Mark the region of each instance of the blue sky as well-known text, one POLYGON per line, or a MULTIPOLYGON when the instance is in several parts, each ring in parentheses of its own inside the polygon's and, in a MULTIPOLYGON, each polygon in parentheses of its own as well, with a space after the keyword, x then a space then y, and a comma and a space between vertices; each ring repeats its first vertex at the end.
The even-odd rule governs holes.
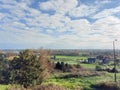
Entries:
POLYGON ((120 39, 120 0, 0 0, 0 49, 15 49, 36 48, 41 48, 41 47, 49 49, 111 49, 113 40, 117 39, 118 40, 116 43, 116 48, 119 48, 120 42, 119 37, 120 39))

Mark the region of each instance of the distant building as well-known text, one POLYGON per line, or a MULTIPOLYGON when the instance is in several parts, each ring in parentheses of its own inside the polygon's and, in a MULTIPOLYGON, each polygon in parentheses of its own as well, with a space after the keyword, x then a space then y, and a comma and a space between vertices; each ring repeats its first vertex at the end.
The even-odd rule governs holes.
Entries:
POLYGON ((88 63, 95 63, 96 62, 96 58, 88 58, 88 63))
POLYGON ((111 61, 110 58, 103 58, 102 60, 102 64, 106 64, 110 62, 111 61))

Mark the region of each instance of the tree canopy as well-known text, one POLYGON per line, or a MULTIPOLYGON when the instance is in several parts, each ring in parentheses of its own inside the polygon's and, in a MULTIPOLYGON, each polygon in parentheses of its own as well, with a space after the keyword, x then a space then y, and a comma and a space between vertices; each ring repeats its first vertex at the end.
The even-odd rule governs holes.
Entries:
POLYGON ((26 88, 31 85, 38 84, 40 84, 42 82, 41 77, 42 79, 42 74, 44 71, 43 67, 42 69, 41 61, 40 61, 38 56, 31 50, 23 50, 25 51, 21 51, 19 55, 19 57, 16 57, 11 61, 10 65, 11 73, 11 81, 14 83, 22 85, 26 88))

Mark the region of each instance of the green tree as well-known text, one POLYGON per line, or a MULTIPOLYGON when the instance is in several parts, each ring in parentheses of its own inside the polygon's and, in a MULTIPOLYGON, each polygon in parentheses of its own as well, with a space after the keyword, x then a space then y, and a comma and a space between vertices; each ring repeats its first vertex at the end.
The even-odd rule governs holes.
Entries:
POLYGON ((55 68, 57 69, 61 69, 61 63, 59 62, 57 62, 55 68))
POLYGON ((9 61, 4 59, 0 59, 0 84, 8 84, 9 82, 10 73, 9 68, 9 61))
POLYGON ((61 62, 61 70, 64 71, 65 71, 65 66, 64 62, 61 62))
POLYGON ((32 52, 34 51, 30 50, 24 50, 26 51, 21 51, 18 58, 15 57, 11 62, 10 64, 11 74, 11 80, 13 84, 18 84, 22 85, 26 88, 31 85, 37 84, 41 84, 42 83, 41 78, 41 74, 44 70, 42 69, 40 60, 39 60, 37 55, 32 52))

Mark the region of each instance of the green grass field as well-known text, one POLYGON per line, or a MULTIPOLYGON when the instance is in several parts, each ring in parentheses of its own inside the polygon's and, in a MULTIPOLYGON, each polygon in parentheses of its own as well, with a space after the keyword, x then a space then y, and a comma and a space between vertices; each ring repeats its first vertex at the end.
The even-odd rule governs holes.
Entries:
POLYGON ((0 85, 0 90, 8 90, 6 89, 10 86, 8 85, 0 85))
MULTIPOLYGON (((106 72, 105 74, 98 76, 94 76, 82 77, 78 77, 74 78, 76 77, 66 78, 57 78, 53 76, 45 81, 44 83, 47 84, 51 83, 56 84, 62 86, 71 90, 73 90, 77 87, 80 87, 84 89, 82 90, 93 90, 91 86, 92 85, 94 84, 95 86, 96 83, 108 81, 109 82, 113 82, 114 81, 114 77, 113 79, 114 74, 112 73, 108 73, 106 72)), ((116 77, 118 77, 117 80, 120 81, 120 73, 116 75, 118 76, 116 77)))
POLYGON ((62 58, 75 60, 77 59, 82 60, 87 59, 87 57, 77 56, 67 56, 57 55, 56 58, 62 58))
MULTIPOLYGON (((75 77, 64 79, 63 77, 62 79, 60 78, 52 77, 48 79, 45 83, 52 83, 66 87, 72 90, 73 90, 77 87, 80 87, 86 90, 93 90, 91 87, 92 84, 96 84, 96 83, 108 81, 109 82, 113 82, 114 80, 114 74, 112 73, 105 72, 105 74, 99 76, 85 77, 73 78, 75 77)), ((83 67, 90 70, 95 70, 96 65, 97 65, 96 63, 90 64, 88 64, 80 63, 80 60, 87 60, 88 57, 74 56, 56 56, 56 58, 55 62, 60 61, 58 62, 63 62, 71 64, 79 64, 83 67)), ((120 73, 117 73, 117 80, 120 81, 120 73)), ((105 68, 104 64, 103 66, 100 67, 105 68)))
POLYGON ((76 64, 80 63, 81 60, 87 60, 87 57, 77 56, 68 56, 56 55, 56 60, 53 61, 55 62, 59 62, 57 61, 62 62, 64 62, 70 64, 76 64))
MULTIPOLYGON (((114 74, 112 73, 107 73, 106 71, 106 73, 100 76, 96 76, 82 77, 78 77, 64 78, 59 78, 65 75, 71 74, 69 73, 57 73, 57 77, 54 75, 53 75, 44 82, 43 84, 48 84, 52 83, 57 85, 62 86, 68 89, 69 90, 73 90, 77 87, 79 87, 83 89, 84 90, 93 90, 91 86, 91 85, 101 82, 106 82, 104 81, 113 82, 114 80, 114 74)), ((9 86, 10 85, 0 85, 0 90, 6 90, 9 86)), ((117 73, 117 80, 120 81, 120 73, 117 73)))
POLYGON ((96 64, 85 64, 81 63, 80 65, 85 68, 93 70, 95 70, 96 64))

